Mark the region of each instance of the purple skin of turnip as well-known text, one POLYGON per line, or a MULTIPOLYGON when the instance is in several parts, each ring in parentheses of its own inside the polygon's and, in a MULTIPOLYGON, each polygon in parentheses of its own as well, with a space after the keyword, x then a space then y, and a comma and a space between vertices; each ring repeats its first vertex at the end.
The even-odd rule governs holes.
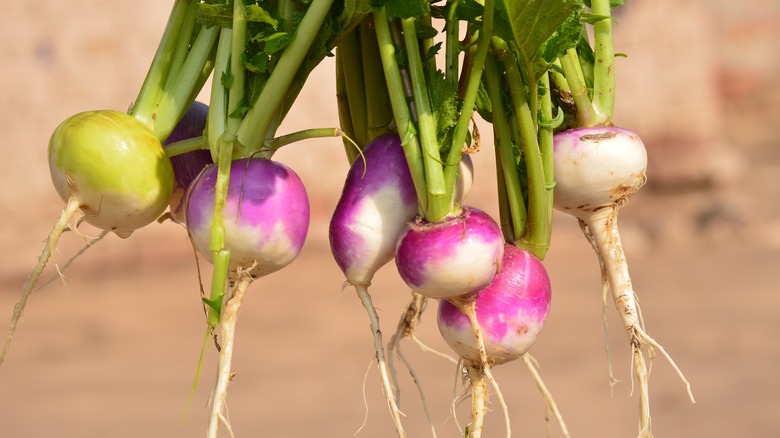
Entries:
MULTIPOLYGON (((183 223, 184 215, 182 201, 188 187, 205 167, 213 163, 210 151, 205 149, 201 149, 170 157, 174 173, 174 185, 173 194, 169 205, 171 218, 178 223, 183 223)), ((208 110, 208 105, 195 101, 184 115, 163 145, 164 147, 177 142, 202 136, 206 125, 208 110)))
MULTIPOLYGON (((310 210, 306 190, 298 175, 285 165, 268 159, 255 158, 235 160, 231 165, 228 193, 223 211, 225 230, 225 248, 231 251, 229 266, 231 270, 238 268, 249 269, 252 276, 256 278, 272 273, 286 266, 294 260, 302 249, 308 231, 310 210)), ((186 196, 186 222, 192 240, 197 250, 210 261, 213 253, 209 250, 210 232, 214 209, 215 187, 217 176, 217 164, 206 167, 191 185, 186 196)))
MULTIPOLYGON (((518 358, 525 354, 540 334, 550 307, 551 295, 551 286, 549 277, 541 261, 531 254, 510 244, 506 244, 500 270, 489 286, 478 292, 475 299, 476 315, 483 333, 488 360, 493 364, 501 364, 518 358)), ((480 363, 479 348, 469 319, 457 306, 446 300, 440 300, 438 312, 438 327, 445 341, 459 356, 474 363, 480 363)))
POLYGON ((602 127, 576 128, 554 136, 554 172, 556 180, 554 191, 554 207, 577 218, 586 237, 596 252, 601 268, 605 294, 608 286, 632 346, 634 372, 639 383, 640 407, 645 427, 649 427, 649 415, 648 372, 643 353, 643 344, 662 352, 686 385, 690 399, 694 401, 690 385, 672 359, 660 345, 645 332, 637 297, 633 287, 617 224, 618 211, 646 181, 647 153, 642 141, 636 133, 622 128, 602 127))
POLYGON ((399 238, 396 248, 396 263, 400 276, 412 290, 426 297, 436 299, 460 297, 480 290, 489 285, 498 271, 504 250, 504 243, 500 228, 488 214, 473 207, 463 206, 460 214, 435 223, 428 223, 418 217, 408 224, 407 228, 399 238))
POLYGON ((329 234, 331 250, 335 260, 349 282, 354 285, 368 285, 379 268, 392 260, 398 236, 417 212, 417 197, 398 136, 389 134, 377 137, 363 149, 363 158, 357 157, 347 175, 341 197, 330 222, 329 234))

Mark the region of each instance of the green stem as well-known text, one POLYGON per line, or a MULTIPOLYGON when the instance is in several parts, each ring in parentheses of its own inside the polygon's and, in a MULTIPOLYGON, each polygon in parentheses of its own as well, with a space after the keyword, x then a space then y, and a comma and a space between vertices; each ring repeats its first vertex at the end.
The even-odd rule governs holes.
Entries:
POLYGON ((614 112, 615 96, 615 69, 610 0, 591 0, 591 10, 593 14, 605 17, 593 24, 594 32, 594 53, 595 57, 594 72, 594 94, 593 98, 595 110, 601 118, 600 122, 606 124, 610 123, 614 112))
POLYGON ((233 148, 236 139, 230 134, 226 132, 219 143, 218 172, 215 184, 215 194, 213 216, 210 230, 209 249, 212 254, 213 272, 210 293, 207 321, 210 326, 214 327, 219 323, 222 303, 224 297, 229 267, 230 251, 225 248, 225 234, 224 219, 222 214, 227 196, 230 176, 233 148))
POLYGON ((178 76, 186 59, 195 29, 196 25, 196 7, 190 7, 181 29, 175 49, 173 53, 168 74, 163 89, 170 89, 173 85, 177 76, 178 76))
POLYGON ((254 105, 244 117, 238 130, 238 141, 240 145, 244 145, 245 149, 240 155, 249 152, 253 152, 252 148, 261 146, 274 117, 279 111, 298 69, 302 63, 332 5, 333 0, 312 0, 311 4, 295 32, 295 33, 265 85, 257 101, 263 103, 254 105))
POLYGON ((206 132, 209 147, 214 162, 218 162, 219 147, 220 141, 225 131, 226 127, 228 111, 228 94, 223 82, 223 78, 229 70, 230 66, 230 58, 232 39, 232 29, 226 28, 221 29, 217 50, 210 98, 206 132))
POLYGON ((346 37, 341 42, 337 47, 341 57, 344 79, 346 87, 346 93, 354 136, 355 141, 360 145, 361 149, 367 144, 367 108, 364 79, 363 67, 361 57, 360 40, 357 27, 346 37))
POLYGON ((428 207, 423 213, 424 218, 429 222, 438 222, 452 213, 452 207, 448 190, 445 183, 436 130, 436 125, 430 105, 430 101, 417 39, 415 22, 414 18, 402 19, 402 25, 408 65, 413 89, 413 98, 417 114, 417 120, 426 180, 426 189, 428 201, 428 207))
POLYGON ((458 66, 460 50, 459 23, 456 13, 460 0, 455 0, 448 3, 448 11, 445 28, 446 32, 445 57, 445 78, 450 82, 454 84, 458 82, 458 66))
POLYGON ((425 211, 427 207, 427 200, 424 168, 419 144, 409 108, 407 104, 404 85, 396 57, 396 52, 391 33, 385 8, 374 12, 375 24, 377 35, 377 39, 391 105, 395 121, 398 128, 405 155, 416 191, 421 211, 425 211))
MULTIPOLYGON (((341 128, 349 138, 355 138, 350 107, 348 100, 348 90, 344 75, 344 55, 339 45, 336 49, 336 96, 339 121, 341 128)), ((344 145, 348 163, 352 163, 358 154, 354 147, 344 138, 344 145)))
MULTIPOLYGON (((246 13, 246 7, 243 1, 234 1, 232 34, 231 38, 230 71, 230 75, 232 79, 228 93, 228 113, 226 121, 226 131, 231 137, 236 134, 241 123, 241 119, 236 115, 232 115, 242 103, 245 91, 245 82, 246 68, 244 62, 244 55, 246 47, 247 20, 246 13)), ((233 153, 241 149, 242 145, 238 142, 234 146, 233 153)))
POLYGON ((548 247, 548 238, 550 225, 548 219, 547 195, 543 165, 537 135, 536 126, 523 86, 523 81, 514 56, 504 49, 502 59, 514 111, 515 119, 520 131, 523 154, 526 168, 528 191, 528 220, 525 233, 514 243, 519 247, 526 250, 543 259, 548 247))
POLYGON ((361 54, 365 100, 367 109, 367 133, 366 140, 370 141, 378 136, 389 132, 389 126, 392 121, 392 109, 390 104, 377 42, 376 33, 371 22, 371 15, 361 22, 359 26, 359 36, 361 48, 361 54))
POLYGON ((554 175, 554 128, 552 124, 552 101, 549 74, 545 72, 540 79, 540 84, 547 92, 541 97, 540 116, 546 123, 538 125, 538 136, 544 179, 544 185, 546 193, 547 223, 546 247, 549 248, 551 242, 552 226, 553 202, 553 195, 555 182, 554 175))
MULTIPOLYGON (((340 137, 344 136, 344 132, 339 128, 334 128, 313 128, 299 131, 281 136, 265 142, 266 144, 262 152, 258 156, 268 158, 277 150, 284 146, 300 141, 315 138, 340 137)), ((357 150, 355 146, 351 144, 352 150, 357 150)))
POLYGON ((163 85, 166 81, 174 52, 176 48, 179 35, 187 17, 189 9, 194 6, 192 0, 175 0, 173 7, 159 44, 139 93, 136 99, 128 113, 144 123, 149 129, 153 129, 155 124, 154 115, 156 113, 158 104, 163 91, 163 85))
POLYGON ((562 68, 570 89, 577 111, 577 121, 579 126, 594 126, 600 123, 600 118, 593 105, 588 95, 586 86, 579 70, 579 62, 576 56, 576 51, 569 49, 566 55, 560 58, 562 68))
POLYGON ((184 140, 169 144, 164 147, 164 151, 169 158, 186 153, 203 149, 209 149, 206 140, 203 136, 193 138, 184 140))
POLYGON ((217 26, 208 29, 203 28, 197 37, 184 63, 171 88, 164 91, 157 110, 155 123, 153 129, 155 136, 162 141, 166 139, 192 103, 194 89, 196 89, 198 84, 202 85, 205 79, 203 74, 205 66, 213 56, 213 49, 219 34, 217 26))
POLYGON ((453 133, 453 142, 448 153, 445 171, 445 183, 448 190, 454 188, 459 163, 471 120, 481 80, 482 73, 491 39, 493 28, 494 9, 493 0, 485 0, 484 5, 483 21, 482 28, 479 32, 479 37, 477 48, 463 101, 463 107, 453 133))
MULTIPOLYGON (((506 240, 513 241, 524 234, 527 222, 527 213, 514 151, 512 145, 510 128, 508 123, 500 85, 500 79, 494 59, 487 59, 485 63, 485 74, 486 88, 492 105, 492 122, 494 133, 497 160, 501 163, 498 170, 499 188, 503 188, 507 205, 505 204, 506 218, 511 225, 511 239, 506 240)), ((505 237, 509 234, 505 231, 505 237)))

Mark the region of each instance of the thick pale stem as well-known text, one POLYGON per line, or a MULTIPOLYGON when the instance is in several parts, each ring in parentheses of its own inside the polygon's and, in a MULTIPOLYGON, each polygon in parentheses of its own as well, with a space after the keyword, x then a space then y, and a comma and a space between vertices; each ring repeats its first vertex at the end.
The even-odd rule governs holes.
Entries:
POLYGON ((381 331, 378 316, 369 293, 366 285, 354 285, 357 293, 370 318, 371 331, 373 335, 377 364, 378 365, 384 393, 387 400, 388 405, 397 433, 400 438, 407 437, 400 419, 401 414, 397 405, 395 397, 395 393, 390 382, 381 331))
POLYGON ((222 347, 219 354, 218 364, 217 381, 212 396, 212 403, 207 438, 217 438, 220 423, 224 423, 229 429, 229 425, 225 420, 224 413, 228 386, 232 376, 231 367, 235 338, 236 325, 240 308, 242 304, 247 290, 253 279, 248 273, 239 273, 239 277, 233 290, 230 298, 225 304, 221 320, 221 329, 222 347))
POLYGON ((52 228, 46 242, 43 250, 34 269, 24 285, 22 294, 19 301, 15 306, 11 321, 10 322, 6 340, 0 358, 0 365, 4 362, 6 356, 9 350, 12 339, 19 320, 23 313, 28 299, 34 289, 36 284, 46 265, 63 231, 71 221, 80 211, 80 204, 77 199, 71 197, 68 201, 59 218, 52 228))

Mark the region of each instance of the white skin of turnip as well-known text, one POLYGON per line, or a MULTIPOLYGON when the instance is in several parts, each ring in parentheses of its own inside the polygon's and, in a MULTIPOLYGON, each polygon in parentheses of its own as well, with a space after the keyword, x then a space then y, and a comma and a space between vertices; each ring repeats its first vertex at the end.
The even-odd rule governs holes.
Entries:
POLYGON ((618 211, 646 181, 647 155, 641 139, 631 131, 614 127, 597 127, 593 128, 581 128, 557 134, 554 143, 554 169, 556 181, 554 192, 554 206, 558 210, 574 216, 578 219, 585 235, 591 243, 598 257, 602 272, 602 279, 608 282, 615 303, 628 335, 632 348, 634 373, 639 383, 640 395, 640 436, 650 436, 650 423, 647 367, 643 351, 643 344, 662 352, 686 384, 690 400, 694 402, 689 383, 663 348, 645 332, 640 310, 628 270, 628 265, 618 231, 617 218, 618 211))

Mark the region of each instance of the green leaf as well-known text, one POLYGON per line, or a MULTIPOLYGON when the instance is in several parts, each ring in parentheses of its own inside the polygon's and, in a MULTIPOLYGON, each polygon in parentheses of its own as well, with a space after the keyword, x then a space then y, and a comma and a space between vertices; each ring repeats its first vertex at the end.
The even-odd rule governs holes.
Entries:
POLYGON ((276 29, 278 25, 278 21, 271 16, 267 11, 257 4, 246 5, 246 14, 248 22, 263 23, 268 24, 272 26, 276 29))
POLYGON ((258 36, 254 41, 263 45, 263 53, 269 56, 284 49, 290 42, 292 38, 290 34, 286 32, 277 32, 267 36, 258 36))
POLYGON ((537 65, 535 67, 536 75, 540 76, 555 60, 561 56, 570 48, 576 47, 580 41, 583 28, 580 19, 581 14, 580 11, 576 11, 570 15, 544 43, 539 50, 539 55, 537 65))
POLYGON ((502 0, 498 5, 502 5, 512 30, 513 38, 519 59, 520 66, 529 82, 536 82, 539 78, 533 67, 539 55, 540 50, 543 45, 566 19, 577 11, 583 8, 582 0, 502 0))
POLYGON ((458 95, 457 84, 446 80, 444 73, 440 70, 426 70, 426 83, 428 91, 431 109, 436 127, 438 143, 443 148, 442 153, 444 155, 451 144, 451 141, 447 141, 452 135, 452 130, 456 126, 460 113, 460 102, 458 95))

